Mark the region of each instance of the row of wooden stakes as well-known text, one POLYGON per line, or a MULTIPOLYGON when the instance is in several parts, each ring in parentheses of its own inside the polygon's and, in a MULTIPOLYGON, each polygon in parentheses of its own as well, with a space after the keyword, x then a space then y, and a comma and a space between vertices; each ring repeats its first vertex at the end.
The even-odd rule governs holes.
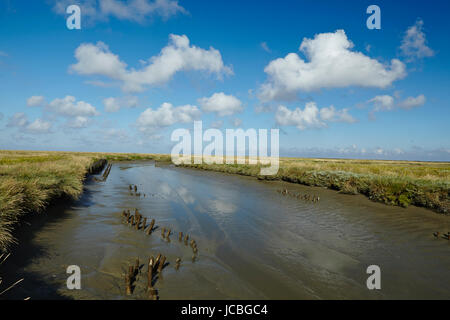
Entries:
MULTIPOLYGON (((130 183, 129 187, 130 195, 133 195, 133 191, 134 191, 134 195, 139 197, 141 196, 141 192, 137 192, 137 186, 135 185, 131 185, 130 183)), ((143 196, 146 197, 146 195, 144 192, 143 196)))
POLYGON ((286 189, 280 190, 280 189, 276 191, 284 196, 291 196, 296 198, 299 199, 307 201, 311 201, 315 203, 320 201, 320 197, 316 195, 304 194, 291 192, 286 189))
POLYGON ((147 229, 147 217, 144 217, 140 214, 138 209, 135 209, 135 213, 133 216, 130 211, 131 210, 123 210, 122 215, 125 219, 125 223, 133 227, 137 230, 141 230, 145 232, 148 236, 149 235, 153 232, 155 225, 155 219, 152 219, 147 229))
MULTIPOLYGON (((122 215, 125 219, 125 223, 130 226, 135 228, 136 230, 140 230, 144 231, 147 235, 151 235, 152 232, 156 229, 155 224, 155 219, 152 219, 147 229, 147 217, 143 217, 140 213, 138 209, 135 209, 135 214, 131 214, 130 210, 123 210, 122 215)), ((188 244, 189 238, 188 234, 183 235, 183 232, 179 232, 178 237, 179 242, 183 242, 186 246, 189 244, 193 251, 192 261, 194 262, 196 260, 196 256, 198 252, 197 242, 192 238, 188 244)), ((161 237, 167 241, 167 243, 171 241, 170 237, 172 233, 172 229, 163 227, 161 230, 161 237)))

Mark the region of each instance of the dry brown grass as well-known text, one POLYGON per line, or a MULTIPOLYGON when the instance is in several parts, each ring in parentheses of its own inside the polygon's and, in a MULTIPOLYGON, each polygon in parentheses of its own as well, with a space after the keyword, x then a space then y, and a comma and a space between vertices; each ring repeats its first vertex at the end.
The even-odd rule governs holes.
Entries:
MULTIPOLYGON (((278 179, 308 185, 321 186, 335 189, 341 192, 351 194, 359 193, 367 195, 370 199, 388 204, 406 206, 412 204, 447 213, 449 209, 449 185, 450 163, 358 160, 280 158, 280 171, 276 176, 266 177, 259 176, 261 165, 209 165, 203 164, 190 166, 202 169, 253 176, 263 179, 278 179)), ((0 151, 0 250, 6 250, 14 240, 12 233, 13 229, 25 214, 40 212, 54 199, 64 197, 75 199, 79 197, 83 189, 83 181, 95 162, 100 159, 117 161, 130 160, 147 160, 170 161, 170 155, 146 154, 56 152, 30 151, 0 151)))
POLYGON ((40 213, 52 200, 63 197, 74 199, 78 198, 82 192, 84 179, 95 162, 100 159, 123 160, 150 159, 158 159, 158 155, 147 155, 104 153, 44 152, 38 151, 0 151, 0 251, 5 251, 14 241, 12 233, 15 226, 20 222, 23 215, 29 213, 40 213))
POLYGON ((281 158, 279 172, 273 176, 260 176, 261 165, 239 164, 228 165, 224 164, 193 164, 183 165, 201 169, 252 176, 269 180, 282 180, 307 185, 325 187, 337 190, 342 193, 351 194, 365 194, 369 199, 391 205, 396 205, 406 207, 410 205, 420 206, 431 209, 437 212, 447 214, 450 210, 449 194, 450 190, 450 162, 422 162, 371 160, 337 159, 319 159, 281 158))

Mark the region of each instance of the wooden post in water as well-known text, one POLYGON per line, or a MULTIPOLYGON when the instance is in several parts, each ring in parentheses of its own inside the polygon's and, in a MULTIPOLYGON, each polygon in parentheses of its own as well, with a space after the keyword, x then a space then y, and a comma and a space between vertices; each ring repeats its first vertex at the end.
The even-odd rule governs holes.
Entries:
POLYGON ((163 255, 159 263, 158 268, 158 273, 161 273, 165 263, 166 259, 165 255, 164 257, 163 255))
POLYGON ((147 222, 147 218, 145 217, 143 221, 142 230, 145 231, 146 226, 147 222))
POLYGON ((150 235, 152 233, 155 222, 155 221, 153 218, 148 229, 146 233, 148 235, 150 235))
POLYGON ((152 232, 155 224, 155 219, 152 219, 151 223, 150 224, 150 232, 152 232))
POLYGON ((152 287, 153 271, 153 258, 152 256, 149 260, 148 267, 148 272, 147 274, 148 278, 147 289, 149 292, 152 287))
POLYGON ((161 258, 161 254, 159 253, 156 258, 155 260, 155 264, 154 265, 156 269, 158 265, 161 258))
POLYGON ((135 265, 135 274, 136 276, 139 272, 140 266, 139 258, 136 258, 135 265))
POLYGON ((136 219, 135 229, 138 230, 140 226, 141 216, 140 217, 139 213, 135 213, 139 215, 137 216, 136 219))
POLYGON ((152 272, 153 271, 155 264, 155 260, 153 256, 152 255, 149 259, 149 263, 148 264, 149 268, 152 268, 152 272))
POLYGON ((129 266, 128 274, 130 281, 130 285, 133 281, 133 279, 135 275, 135 271, 133 266, 129 266))
POLYGON ((179 237, 178 238, 179 242, 181 242, 183 237, 183 233, 181 232, 179 232, 179 237))
POLYGON ((131 281, 129 273, 128 275, 127 273, 125 277, 126 287, 126 295, 130 295, 132 294, 131 285, 131 281))

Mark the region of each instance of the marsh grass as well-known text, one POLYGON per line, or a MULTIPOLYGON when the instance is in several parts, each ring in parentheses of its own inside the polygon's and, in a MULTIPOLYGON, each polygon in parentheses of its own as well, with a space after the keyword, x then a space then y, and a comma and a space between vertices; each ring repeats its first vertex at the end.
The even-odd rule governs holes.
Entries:
POLYGON ((52 200, 64 197, 71 199, 77 199, 83 191, 83 183, 87 174, 98 169, 100 159, 119 161, 124 160, 165 159, 164 156, 154 155, 86 153, 52 152, 18 151, 0 151, 0 252, 7 250, 9 246, 15 242, 13 235, 14 228, 25 214, 42 212, 52 200))
MULTIPOLYGON (((307 185, 331 188, 347 194, 363 194, 373 200, 387 204, 404 206, 413 205, 422 206, 443 213, 449 213, 449 187, 450 163, 391 161, 280 158, 280 171, 274 176, 260 176, 261 165, 239 164, 191 164, 186 166, 202 169, 257 177, 258 179, 281 180, 307 185)), ((150 154, 51 152, 29 151, 0 151, 0 251, 5 251, 14 242, 13 231, 24 215, 43 211, 52 200, 63 197, 77 199, 83 191, 83 183, 87 174, 100 169, 99 160, 104 159, 110 161, 128 161, 151 160, 162 162, 171 162, 170 155, 150 154)))
POLYGON ((253 176, 263 180, 281 180, 311 186, 325 187, 347 194, 365 194, 369 199, 386 204, 406 207, 413 205, 424 207, 440 213, 448 214, 450 207, 449 197, 450 185, 450 162, 420 162, 398 161, 366 160, 338 159, 311 159, 281 158, 278 173, 273 176, 260 176, 261 165, 239 164, 186 164, 182 166, 249 176, 253 176))

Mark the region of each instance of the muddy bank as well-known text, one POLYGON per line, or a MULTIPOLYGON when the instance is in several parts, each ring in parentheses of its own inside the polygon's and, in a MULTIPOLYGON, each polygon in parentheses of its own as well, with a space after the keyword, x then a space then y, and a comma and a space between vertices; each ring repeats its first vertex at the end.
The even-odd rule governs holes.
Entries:
POLYGON ((14 253, 5 270, 7 279, 24 277, 25 281, 6 297, 11 298, 30 296, 35 299, 61 298, 66 299, 147 299, 145 274, 137 277, 135 290, 131 296, 126 296, 124 274, 138 256, 143 264, 150 256, 165 255, 169 263, 155 283, 160 299, 388 299, 432 298, 445 299, 450 298, 450 242, 432 237, 435 231, 447 232, 450 224, 447 216, 432 215, 424 209, 392 207, 370 201, 361 195, 344 195, 328 189, 298 185, 277 181, 258 181, 253 178, 163 165, 155 166, 153 162, 125 162, 113 164, 106 182, 88 180, 81 198, 75 203, 54 205, 28 229, 24 225, 18 238, 22 244, 14 253), (144 217, 154 218, 158 229, 150 236, 123 223, 122 211, 137 208, 144 217), (366 267, 373 264, 379 265, 382 273, 382 291, 369 291, 366 286, 366 267), (82 290, 66 289, 67 265, 79 265, 82 275, 82 290), (189 234, 198 243, 198 260, 192 261, 192 248, 177 240, 178 231, 189 234), (291 192, 321 197, 317 203, 283 195, 277 191, 286 188, 291 192), (160 236, 162 227, 171 228, 173 233, 170 243, 160 236), (175 268, 176 258, 181 258, 180 269, 175 268), (130 184, 136 185, 137 191, 128 189, 130 184))
MULTIPOLYGON (((443 176, 432 176, 431 171, 426 179, 422 172, 417 172, 416 168, 417 164, 413 162, 408 163, 407 167, 403 167, 404 172, 410 172, 410 175, 399 174, 395 162, 384 163, 382 167, 377 167, 377 161, 361 161, 364 163, 355 166, 355 160, 342 160, 338 166, 336 160, 330 159, 328 165, 325 161, 310 159, 289 160, 282 158, 279 170, 275 175, 264 176, 260 174, 261 164, 255 165, 242 164, 238 165, 220 164, 183 164, 179 166, 255 177, 261 180, 280 180, 309 186, 324 187, 346 194, 361 194, 367 196, 370 200, 390 205, 405 207, 412 205, 427 208, 439 213, 448 214, 450 209, 449 188, 448 180, 442 179, 448 170, 444 167, 440 167, 443 176), (324 162, 319 164, 314 162, 324 162)), ((419 171, 426 170, 423 166, 419 171)))

